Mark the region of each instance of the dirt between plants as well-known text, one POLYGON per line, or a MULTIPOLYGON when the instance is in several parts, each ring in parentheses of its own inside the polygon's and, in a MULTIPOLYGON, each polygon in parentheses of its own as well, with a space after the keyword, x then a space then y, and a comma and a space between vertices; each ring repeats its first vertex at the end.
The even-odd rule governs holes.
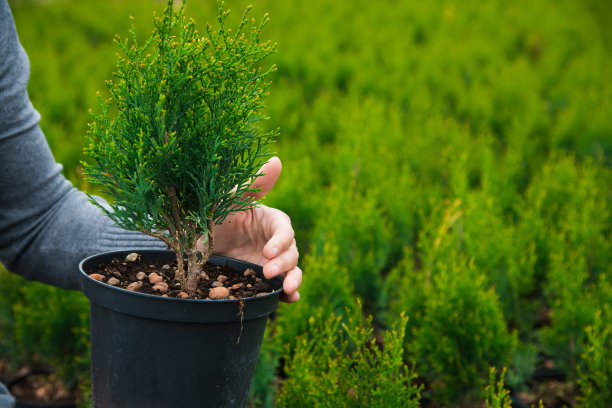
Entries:
POLYGON ((56 406, 75 407, 75 401, 82 399, 77 387, 69 389, 49 370, 40 368, 24 367, 16 371, 10 371, 8 362, 0 361, 0 377, 6 385, 10 385, 9 389, 12 395, 19 401, 25 401, 37 404, 47 404, 56 406))
POLYGON ((179 283, 174 281, 174 277, 177 270, 177 262, 142 263, 131 254, 124 260, 115 259, 109 264, 100 264, 97 272, 89 274, 90 277, 113 286, 137 292, 169 297, 212 300, 229 299, 238 299, 264 295, 273 292, 273 288, 267 282, 260 278, 254 270, 249 268, 242 273, 228 265, 219 266, 208 264, 203 265, 202 270, 194 296, 190 296, 183 291, 179 283))

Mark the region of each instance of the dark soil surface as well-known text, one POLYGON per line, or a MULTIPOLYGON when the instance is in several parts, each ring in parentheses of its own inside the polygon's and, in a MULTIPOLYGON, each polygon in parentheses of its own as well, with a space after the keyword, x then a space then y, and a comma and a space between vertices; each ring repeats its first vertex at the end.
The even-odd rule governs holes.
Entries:
POLYGON ((109 264, 100 264, 98 272, 88 274, 95 279, 117 287, 144 293, 168 297, 214 300, 215 299, 238 299, 267 294, 273 292, 273 288, 264 280, 257 276, 256 272, 252 269, 240 272, 228 266, 217 266, 209 264, 204 265, 194 296, 189 296, 182 289, 179 283, 173 280, 177 269, 177 262, 165 263, 161 262, 155 263, 142 263, 138 260, 130 262, 123 260, 115 259, 109 264))

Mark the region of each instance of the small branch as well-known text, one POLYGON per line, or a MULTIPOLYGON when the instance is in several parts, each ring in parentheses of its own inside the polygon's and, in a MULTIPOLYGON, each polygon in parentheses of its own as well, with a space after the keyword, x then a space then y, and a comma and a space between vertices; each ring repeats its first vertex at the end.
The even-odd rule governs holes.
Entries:
POLYGON ((151 237, 157 238, 164 242, 168 247, 169 249, 172 246, 169 239, 165 236, 162 234, 143 229, 139 231, 151 237))

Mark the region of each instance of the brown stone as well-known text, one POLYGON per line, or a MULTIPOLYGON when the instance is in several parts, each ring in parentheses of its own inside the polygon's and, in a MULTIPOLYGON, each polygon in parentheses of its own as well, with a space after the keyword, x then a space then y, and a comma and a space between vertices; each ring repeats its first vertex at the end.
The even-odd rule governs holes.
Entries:
POLYGON ((117 286, 120 282, 120 280, 114 277, 111 277, 107 282, 107 284, 113 286, 117 286))
POLYGON ((168 284, 165 282, 158 282, 158 283, 154 285, 152 289, 158 292, 165 294, 168 290, 168 284))
POLYGON ((214 300, 225 299, 229 297, 229 289, 224 287, 218 287, 210 290, 209 295, 210 298, 214 300))
POLYGON ((154 285, 158 283, 163 281, 163 278, 159 275, 157 273, 153 272, 154 273, 150 273, 148 277, 150 283, 154 285))
POLYGON ((135 291, 141 288, 143 284, 141 281, 136 281, 138 282, 134 282, 128 285, 126 289, 130 291, 135 291))
POLYGON ((103 282, 104 282, 104 276, 100 274, 94 273, 93 273, 88 276, 98 281, 103 282))

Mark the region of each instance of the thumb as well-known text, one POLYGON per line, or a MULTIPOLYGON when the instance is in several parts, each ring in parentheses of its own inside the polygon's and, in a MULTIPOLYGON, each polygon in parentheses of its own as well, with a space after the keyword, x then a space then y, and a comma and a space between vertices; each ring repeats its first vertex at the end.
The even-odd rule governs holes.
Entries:
POLYGON ((280 175, 282 168, 281 160, 275 156, 262 166, 259 172, 261 176, 257 177, 250 187, 253 189, 259 189, 259 191, 245 193, 244 198, 249 197, 253 200, 258 200, 264 197, 274 186, 280 175))

